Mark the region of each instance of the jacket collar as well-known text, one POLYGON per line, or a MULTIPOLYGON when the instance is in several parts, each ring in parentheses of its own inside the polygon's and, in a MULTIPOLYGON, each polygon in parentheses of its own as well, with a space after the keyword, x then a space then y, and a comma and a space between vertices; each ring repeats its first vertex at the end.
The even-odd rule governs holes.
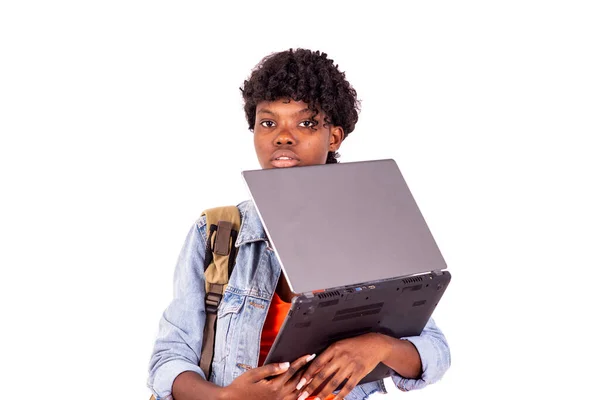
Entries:
POLYGON ((259 241, 269 241, 266 233, 254 204, 250 199, 241 203, 237 206, 240 211, 241 217, 241 227, 235 245, 237 247, 247 243, 259 241))

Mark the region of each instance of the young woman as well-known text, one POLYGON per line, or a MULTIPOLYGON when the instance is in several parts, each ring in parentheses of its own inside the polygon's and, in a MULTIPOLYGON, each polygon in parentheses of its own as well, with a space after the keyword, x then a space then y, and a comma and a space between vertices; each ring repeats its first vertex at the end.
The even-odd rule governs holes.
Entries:
MULTIPOLYGON (((431 319, 419 337, 396 338, 372 333, 336 342, 321 354, 304 356, 286 363, 261 366, 289 309, 292 295, 253 204, 248 201, 239 205, 242 222, 236 245, 238 251, 235 267, 219 308, 211 376, 207 378, 198 366, 201 350, 205 317, 205 286, 203 267, 207 239, 205 218, 198 219, 188 235, 175 270, 175 297, 161 318, 159 332, 151 359, 148 383, 158 400, 235 399, 363 399, 375 392, 386 392, 382 381, 356 386, 380 361, 394 370, 393 382, 403 391, 419 388, 439 380, 450 365, 449 349, 443 334, 431 319), (333 393, 343 381, 347 382, 339 392, 333 393)), ((256 155, 262 168, 281 168, 337 162, 337 151, 346 137, 353 131, 358 118, 358 104, 356 93, 335 64, 323 52, 298 49, 272 54, 261 61, 241 88, 249 129, 253 132, 256 155)))

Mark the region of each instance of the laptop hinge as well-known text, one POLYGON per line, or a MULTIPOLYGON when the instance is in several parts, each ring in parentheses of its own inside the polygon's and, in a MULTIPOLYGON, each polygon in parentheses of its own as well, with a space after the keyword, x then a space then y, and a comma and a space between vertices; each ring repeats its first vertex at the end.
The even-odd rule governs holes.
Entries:
POLYGON ((440 276, 444 273, 443 272, 442 270, 434 270, 430 272, 435 276, 440 276))

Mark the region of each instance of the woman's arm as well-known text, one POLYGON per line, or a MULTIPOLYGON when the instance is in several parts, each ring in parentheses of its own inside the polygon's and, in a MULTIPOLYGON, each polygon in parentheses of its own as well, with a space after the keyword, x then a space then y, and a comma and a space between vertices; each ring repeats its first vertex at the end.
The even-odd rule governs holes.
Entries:
POLYGON ((300 399, 312 395, 323 398, 333 392, 347 377, 346 382, 336 397, 340 399, 347 395, 358 383, 362 379, 381 362, 392 368, 395 372, 392 376, 394 383, 402 390, 409 390, 423 387, 440 379, 450 364, 450 353, 443 334, 430 319, 420 336, 397 339, 377 333, 371 333, 348 339, 341 340, 331 345, 315 359, 303 376, 301 381, 302 385, 300 399))
POLYGON ((392 375, 392 379, 394 383, 400 390, 407 391, 415 389, 419 389, 436 382, 441 379, 451 364, 451 359, 450 350, 446 339, 443 333, 437 326, 431 317, 420 335, 411 337, 402 338, 404 341, 412 343, 420 358, 422 372, 417 377, 409 375, 405 375, 400 371, 390 365, 397 373, 392 375))
POLYGON ((223 395, 223 388, 206 380, 196 373, 191 371, 186 371, 177 376, 172 387, 172 394, 175 400, 194 400, 198 399, 213 400, 224 400, 223 395))
POLYGON ((380 334, 378 339, 382 342, 381 346, 382 358, 381 362, 394 370, 398 374, 406 378, 418 379, 422 373, 422 365, 419 353, 414 345, 409 340, 400 340, 386 335, 380 334))
POLYGON ((159 398, 169 398, 173 389, 173 384, 176 378, 186 371, 192 372, 201 380, 206 378, 198 365, 201 351, 205 318, 205 281, 203 268, 205 247, 205 219, 203 218, 191 228, 179 256, 174 275, 174 298, 163 314, 160 321, 158 334, 150 361, 148 385, 159 398))

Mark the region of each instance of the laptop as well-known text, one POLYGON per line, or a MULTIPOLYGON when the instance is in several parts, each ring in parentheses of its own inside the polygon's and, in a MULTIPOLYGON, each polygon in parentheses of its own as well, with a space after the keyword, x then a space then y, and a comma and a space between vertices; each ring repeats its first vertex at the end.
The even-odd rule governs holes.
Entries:
MULTIPOLYGON (((305 354, 320 353, 336 341, 371 332, 383 333, 397 338, 419 335, 439 302, 451 278, 441 253, 395 161, 380 160, 276 169, 242 171, 243 177, 291 290, 295 293, 290 310, 264 363, 292 361, 305 354)), ((390 376, 392 371, 381 363, 362 380, 361 384, 390 376)))

